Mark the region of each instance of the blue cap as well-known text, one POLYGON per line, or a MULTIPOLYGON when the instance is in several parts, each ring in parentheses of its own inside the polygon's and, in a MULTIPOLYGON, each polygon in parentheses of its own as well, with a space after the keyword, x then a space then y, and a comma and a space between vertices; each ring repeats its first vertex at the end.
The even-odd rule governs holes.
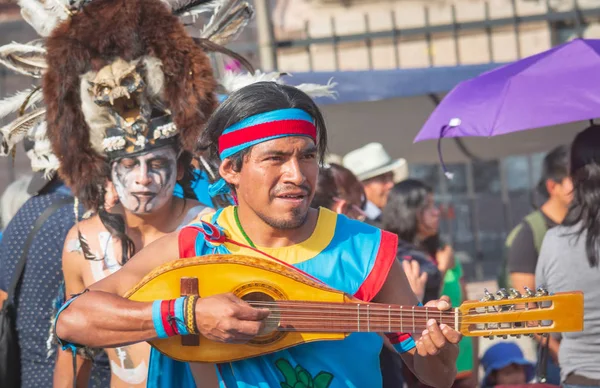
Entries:
POLYGON ((510 342, 501 342, 490 347, 485 353, 481 360, 481 363, 484 369, 484 376, 483 380, 484 384, 488 384, 488 376, 494 371, 499 370, 512 364, 522 365, 525 366, 526 378, 528 382, 532 380, 535 372, 533 363, 525 359, 520 348, 516 343, 510 342))

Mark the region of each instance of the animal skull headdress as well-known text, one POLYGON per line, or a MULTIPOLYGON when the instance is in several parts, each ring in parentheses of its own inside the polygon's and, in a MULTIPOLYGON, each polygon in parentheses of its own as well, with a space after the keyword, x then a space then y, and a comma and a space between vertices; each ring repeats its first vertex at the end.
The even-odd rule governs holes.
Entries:
POLYGON ((51 169, 58 167, 60 176, 87 208, 97 210, 101 197, 100 193, 109 175, 109 159, 175 142, 190 152, 205 122, 217 103, 215 92, 217 84, 214 78, 209 58, 201 46, 204 41, 226 42, 236 36, 254 14, 252 8, 244 1, 225 0, 209 2, 205 0, 20 0, 22 15, 45 40, 26 44, 11 44, 0 48, 0 62, 15 71, 42 79, 42 90, 24 92, 0 103, 0 117, 19 110, 20 117, 2 129, 0 153, 7 154, 14 152, 15 145, 45 122, 46 133, 37 132, 38 139, 48 140, 61 165, 47 166, 51 169), (206 13, 213 13, 198 42, 188 35, 178 17, 206 13), (46 108, 31 109, 43 100, 46 108))
MULTIPOLYGON (((215 93, 217 86, 208 57, 201 47, 213 50, 235 38, 253 16, 253 10, 246 1, 233 0, 20 0, 22 15, 46 41, 0 46, 0 63, 15 71, 43 80, 41 90, 26 91, 0 102, 0 119, 11 112, 20 111, 20 117, 0 130, 3 135, 0 154, 9 154, 23 137, 35 133, 36 139, 51 145, 55 158, 47 147, 42 147, 54 164, 44 164, 48 172, 59 167, 59 174, 88 209, 96 210, 100 204, 100 191, 109 175, 109 160, 167 144, 177 143, 184 149, 191 152, 205 122, 217 103, 215 93), (196 16, 206 12, 214 13, 200 33, 201 39, 191 39, 178 18, 184 16, 196 16), (33 109, 43 98, 46 107, 33 109)), ((234 76, 227 73, 221 83, 227 94, 252 82, 263 80, 279 81, 280 73, 263 74, 253 72, 249 75, 234 76)), ((302 89, 313 95, 331 95, 330 84, 323 87, 316 85, 301 85, 302 89)))

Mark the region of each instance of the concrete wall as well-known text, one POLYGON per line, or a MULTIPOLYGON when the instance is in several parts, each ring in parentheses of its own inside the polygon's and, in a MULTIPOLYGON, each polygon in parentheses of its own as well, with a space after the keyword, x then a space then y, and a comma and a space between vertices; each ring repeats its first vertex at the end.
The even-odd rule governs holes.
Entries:
MULTIPOLYGON (((386 31, 395 26, 400 29, 424 27, 425 23, 425 6, 429 11, 429 25, 444 25, 452 23, 452 5, 458 22, 480 21, 485 19, 485 6, 483 1, 467 0, 446 1, 440 0, 366 1, 349 1, 350 5, 346 7, 338 1, 276 0, 273 9, 273 22, 277 40, 323 37, 332 36, 332 23, 334 23, 336 35, 360 34, 367 30, 367 22, 370 31, 386 31)), ((400 68, 408 68, 434 66, 451 66, 459 64, 476 64, 492 62, 506 62, 551 48, 551 30, 547 23, 530 23, 519 26, 519 50, 515 32, 512 26, 493 29, 490 40, 483 29, 459 32, 457 48, 451 33, 433 35, 430 47, 424 37, 413 37, 401 38, 398 44, 400 68)), ((369 50, 363 42, 349 42, 338 45, 338 61, 341 70, 360 70, 369 68, 369 50)), ((304 48, 279 49, 278 60, 280 69, 286 71, 309 71, 309 56, 304 48)), ((371 52, 373 69, 387 69, 396 67, 394 46, 390 38, 373 41, 371 52)), ((310 49, 313 59, 313 70, 318 71, 334 70, 334 48, 330 45, 313 45, 310 49)), ((517 16, 545 14, 548 9, 545 1, 515 0, 517 16)), ((513 10, 510 0, 489 0, 489 19, 513 17, 513 10)), ((553 11, 564 11, 572 9, 573 2, 559 0, 550 2, 553 11)), ((578 3, 581 9, 600 6, 600 0, 583 0, 578 3)), ((590 28, 587 37, 600 36, 596 28, 590 28)))

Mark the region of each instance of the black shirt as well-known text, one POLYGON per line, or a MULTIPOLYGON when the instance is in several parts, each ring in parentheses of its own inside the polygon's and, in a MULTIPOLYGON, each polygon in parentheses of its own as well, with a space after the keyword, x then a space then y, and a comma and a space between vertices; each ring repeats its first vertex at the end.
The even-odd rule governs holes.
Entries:
MULTIPOLYGON (((524 220, 520 225, 520 229, 515 236, 508 253, 508 273, 525 273, 535 275, 535 271, 538 259, 539 252, 537 252, 534 242, 534 235, 529 223, 524 220)), ((557 225, 557 224, 541 211, 547 227, 549 229, 557 225)))

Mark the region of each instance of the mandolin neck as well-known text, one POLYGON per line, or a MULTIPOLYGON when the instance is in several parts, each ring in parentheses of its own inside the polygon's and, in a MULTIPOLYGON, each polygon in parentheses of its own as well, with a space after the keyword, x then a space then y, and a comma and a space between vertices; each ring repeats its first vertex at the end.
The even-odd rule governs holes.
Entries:
POLYGON ((267 320, 272 324, 277 323, 277 330, 282 331, 314 332, 331 333, 339 332, 343 333, 364 332, 393 333, 397 332, 406 333, 415 333, 423 331, 426 327, 428 320, 433 319, 440 324, 446 324, 457 330, 459 323, 459 311, 441 311, 433 307, 427 307, 358 303, 339 303, 288 301, 279 301, 268 306, 260 302, 250 302, 253 306, 270 308, 271 313, 267 320))

